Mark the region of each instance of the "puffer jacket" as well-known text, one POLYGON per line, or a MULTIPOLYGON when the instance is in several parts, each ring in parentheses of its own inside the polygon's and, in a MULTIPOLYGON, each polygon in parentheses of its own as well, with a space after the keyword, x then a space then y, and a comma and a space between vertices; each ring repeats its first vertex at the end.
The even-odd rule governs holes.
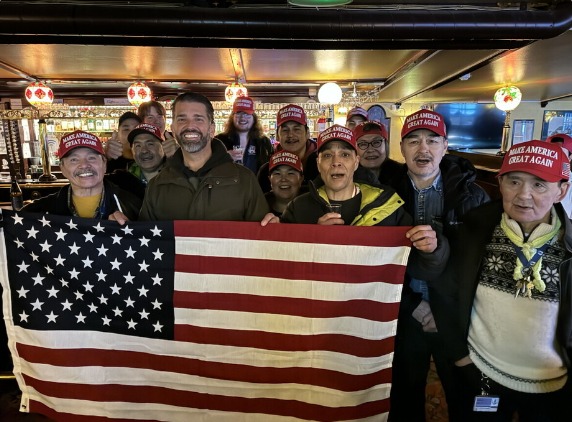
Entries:
POLYGON ((253 172, 241 165, 235 164, 221 141, 215 139, 211 140, 212 155, 202 168, 196 173, 187 168, 184 164, 181 148, 168 160, 162 171, 149 182, 140 215, 140 220, 213 220, 236 221, 261 221, 265 214, 269 212, 269 208, 253 172))
MULTIPOLYGON (((129 192, 104 179, 104 198, 101 206, 99 210, 100 214, 100 219, 108 219, 109 215, 119 210, 114 195, 119 199, 123 213, 131 220, 137 220, 141 206, 141 199, 129 192)), ((35 212, 52 214, 57 215, 72 216, 74 212, 69 208, 68 199, 68 194, 71 184, 63 187, 57 192, 38 199, 28 204, 22 208, 22 212, 35 212)))

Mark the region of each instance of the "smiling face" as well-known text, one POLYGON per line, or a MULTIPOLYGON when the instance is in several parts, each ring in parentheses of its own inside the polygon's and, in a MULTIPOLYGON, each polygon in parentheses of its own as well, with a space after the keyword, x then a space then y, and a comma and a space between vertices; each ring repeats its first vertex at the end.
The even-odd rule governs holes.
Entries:
POLYGON ((306 143, 308 139, 308 132, 307 127, 294 121, 287 121, 279 127, 278 134, 278 140, 283 150, 293 153, 301 157, 303 156, 306 148, 306 143))
POLYGON ((358 152, 360 159, 360 164, 364 167, 370 169, 379 169, 386 158, 386 142, 384 138, 377 134, 367 134, 369 135, 364 135, 357 140, 358 152))
POLYGON ((68 179, 72 187, 74 195, 79 196, 85 196, 94 195, 100 192, 103 188, 103 179, 106 168, 106 157, 90 148, 84 147, 77 147, 72 150, 60 160, 60 168, 64 177, 68 179))
POLYGON ((323 181, 329 198, 337 200, 343 200, 350 199, 354 192, 353 175, 359 164, 359 157, 354 149, 344 141, 335 141, 330 141, 321 148, 317 158, 318 170, 323 181))
POLYGON ((522 227, 525 233, 529 233, 539 224, 543 222, 549 222, 550 215, 550 211, 554 203, 559 202, 564 198, 569 187, 569 183, 551 182, 547 182, 529 173, 521 172, 510 172, 499 177, 499 185, 502 196, 503 208, 507 215, 519 223, 522 227))
POLYGON ((249 114, 240 111, 233 114, 233 122, 237 132, 248 132, 252 127, 254 123, 254 115, 249 114))
POLYGON ((164 153, 161 142, 156 137, 151 134, 142 134, 137 135, 133 141, 132 148, 132 152, 135 160, 141 169, 147 172, 151 172, 157 170, 163 164, 164 153))
POLYGON ((411 132, 403 139, 400 145, 402 154, 405 159, 409 174, 418 188, 423 188, 429 186, 437 176, 440 170, 439 167, 441 160, 447 151, 448 143, 446 139, 427 129, 420 129, 411 132))
POLYGON ((298 195, 303 179, 302 173, 287 165, 281 165, 274 168, 270 173, 269 178, 272 190, 275 196, 280 199, 288 202, 298 195))
POLYGON ((214 134, 215 127, 213 122, 209 120, 206 108, 204 104, 198 102, 180 101, 175 106, 173 112, 174 118, 171 127, 175 138, 183 150, 188 153, 196 153, 202 151, 209 144, 214 134))

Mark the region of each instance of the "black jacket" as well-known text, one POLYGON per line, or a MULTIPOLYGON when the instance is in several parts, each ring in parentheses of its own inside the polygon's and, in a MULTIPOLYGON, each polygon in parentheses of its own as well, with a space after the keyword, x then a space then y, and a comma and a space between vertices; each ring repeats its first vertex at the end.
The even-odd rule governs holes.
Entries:
MULTIPOLYGON (((113 195, 116 195, 121 205, 124 214, 131 220, 137 220, 142 203, 141 199, 131 193, 120 188, 114 184, 104 180, 104 188, 105 194, 103 202, 100 212, 102 212, 101 219, 107 219, 109 215, 119 210, 113 195)), ((57 215, 72 216, 73 214, 68 205, 68 192, 71 185, 66 185, 57 192, 38 199, 26 205, 21 212, 32 212, 47 213, 57 215)))
MULTIPOLYGON (((254 139, 249 138, 244 153, 243 165, 252 170, 254 174, 257 174, 261 166, 269 161, 269 158, 272 154, 274 150, 270 139, 265 136, 254 139), (255 150, 254 155, 255 159, 251 161, 248 151, 251 146, 254 146, 255 150)), ((234 145, 240 145, 240 141, 238 135, 230 136, 224 133, 220 133, 214 137, 223 142, 227 150, 232 150, 234 145)))

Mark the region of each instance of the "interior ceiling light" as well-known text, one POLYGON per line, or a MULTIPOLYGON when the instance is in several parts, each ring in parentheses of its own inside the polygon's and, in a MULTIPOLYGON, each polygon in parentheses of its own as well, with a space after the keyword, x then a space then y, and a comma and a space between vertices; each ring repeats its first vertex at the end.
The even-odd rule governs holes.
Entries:
POLYGON ((522 97, 521 91, 517 86, 512 85, 503 87, 497 90, 494 95, 495 106, 499 109, 503 111, 512 111, 520 104, 522 97))
POLYGON ((323 104, 336 105, 341 101, 343 93, 339 85, 333 82, 328 83, 324 84, 319 88, 318 93, 318 98, 319 102, 323 104))
POLYGON ((240 83, 232 83, 226 87, 225 92, 225 98, 228 103, 233 104, 237 97, 248 96, 248 92, 246 87, 240 83))
POLYGON ((127 90, 127 96, 128 100, 133 106, 137 107, 141 104, 152 100, 151 90, 145 83, 141 82, 136 82, 131 85, 127 90))
POLYGON ((346 5, 351 3, 354 0, 288 0, 288 4, 296 6, 317 8, 324 7, 333 7, 346 5))
POLYGON ((46 85, 41 82, 33 82, 27 86, 25 92, 25 96, 27 100, 32 106, 37 107, 44 105, 48 105, 52 103, 54 99, 53 90, 46 85))

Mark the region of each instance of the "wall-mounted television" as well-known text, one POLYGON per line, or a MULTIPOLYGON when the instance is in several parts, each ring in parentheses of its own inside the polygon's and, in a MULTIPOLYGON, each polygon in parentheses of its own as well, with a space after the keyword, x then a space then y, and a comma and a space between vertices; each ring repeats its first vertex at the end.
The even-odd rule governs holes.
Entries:
POLYGON ((494 104, 466 103, 441 103, 434 105, 434 110, 444 116, 447 130, 449 149, 499 149, 501 145, 503 127, 506 113, 496 108, 494 104))

